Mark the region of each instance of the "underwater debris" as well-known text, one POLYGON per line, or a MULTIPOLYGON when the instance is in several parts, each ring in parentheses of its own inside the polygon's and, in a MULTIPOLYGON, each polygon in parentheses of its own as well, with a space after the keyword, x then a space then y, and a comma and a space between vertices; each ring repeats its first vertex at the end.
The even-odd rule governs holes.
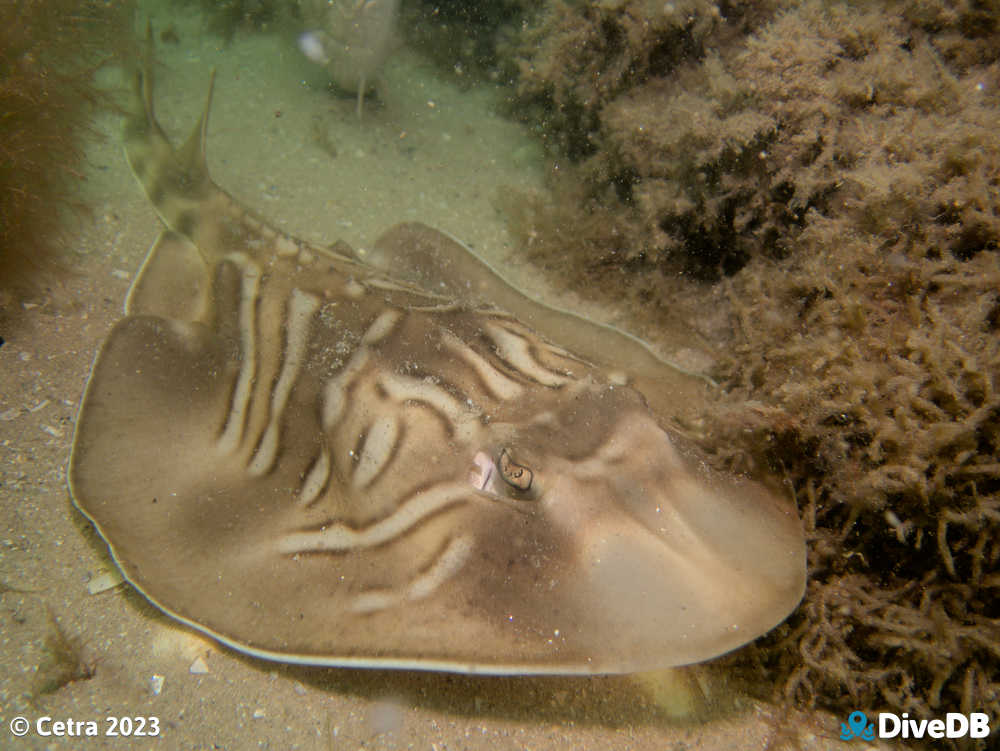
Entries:
POLYGON ((332 159, 337 158, 339 151, 336 142, 332 136, 329 123, 326 117, 319 115, 314 115, 310 122, 310 132, 314 145, 332 159))
POLYGON ((300 37, 300 45, 307 57, 325 66, 335 84, 341 89, 357 93, 357 115, 361 118, 364 98, 370 88, 377 87, 380 73, 394 46, 394 30, 399 0, 302 0, 301 5, 304 22, 309 30, 300 37))
POLYGON ((96 672, 96 663, 87 658, 83 644, 79 637, 68 634, 50 610, 46 608, 49 629, 44 638, 43 649, 43 658, 37 669, 33 686, 33 694, 37 696, 53 693, 71 683, 92 678, 96 672))

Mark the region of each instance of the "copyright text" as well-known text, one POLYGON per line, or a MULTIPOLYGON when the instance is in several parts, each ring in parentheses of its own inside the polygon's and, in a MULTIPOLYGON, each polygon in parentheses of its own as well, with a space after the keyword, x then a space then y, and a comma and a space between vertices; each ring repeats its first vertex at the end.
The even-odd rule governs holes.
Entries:
POLYGON ((108 716, 100 720, 78 720, 73 718, 59 719, 45 715, 32 721, 22 716, 13 717, 8 724, 11 734, 17 737, 23 737, 32 733, 41 737, 154 737, 160 735, 160 722, 157 716, 108 716))

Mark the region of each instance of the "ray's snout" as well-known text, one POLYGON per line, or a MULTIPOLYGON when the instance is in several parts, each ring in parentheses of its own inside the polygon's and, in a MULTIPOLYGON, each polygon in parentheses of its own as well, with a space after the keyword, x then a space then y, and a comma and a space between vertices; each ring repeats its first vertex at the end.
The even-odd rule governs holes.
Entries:
POLYGON ((633 645, 635 660, 664 666, 697 662, 722 654, 755 639, 782 621, 798 605, 805 587, 805 542, 795 508, 755 482, 719 475, 682 457, 662 429, 645 414, 637 412, 625 416, 592 460, 560 465, 542 499, 545 514, 553 525, 571 536, 580 576, 573 584, 575 600, 606 604, 587 613, 586 633, 597 643, 606 638, 633 645))

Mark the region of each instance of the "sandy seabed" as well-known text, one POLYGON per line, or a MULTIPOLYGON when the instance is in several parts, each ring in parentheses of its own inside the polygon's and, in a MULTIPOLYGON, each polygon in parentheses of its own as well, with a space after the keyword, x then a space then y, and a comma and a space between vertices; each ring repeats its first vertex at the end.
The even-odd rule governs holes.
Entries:
MULTIPOLYGON (((270 663, 241 655, 174 623, 125 583, 91 594, 114 565, 101 538, 71 503, 64 476, 79 402, 96 350, 121 312, 127 290, 161 224, 127 168, 120 146, 118 117, 108 114, 97 124, 105 138, 91 147, 84 196, 92 208, 66 253, 73 272, 47 290, 16 301, 0 317, 5 344, 0 350, 0 716, 0 748, 310 749, 636 749, 686 751, 701 749, 828 748, 838 743, 838 717, 793 714, 745 700, 738 710, 708 721, 673 723, 646 693, 627 678, 494 678, 411 672, 308 668, 270 663), (10 722, 16 717, 96 722, 97 738, 11 736, 10 722), (50 678, 58 631, 74 644, 92 674, 40 695, 37 690, 50 678), (109 717, 158 718, 158 737, 107 737, 109 717)), ((558 298, 516 258, 495 199, 501 190, 542 188, 541 151, 524 131, 495 113, 500 91, 460 87, 404 49, 390 61, 381 103, 371 103, 359 125, 350 96, 339 100, 325 90, 323 73, 302 59, 291 40, 280 35, 239 36, 228 46, 200 31, 200 18, 153 18, 159 29, 174 23, 181 43, 158 50, 157 114, 176 142, 183 138, 199 114, 211 67, 219 69, 209 134, 209 161, 215 182, 278 226, 316 244, 344 241, 363 249, 396 222, 420 220, 458 237, 531 293, 628 327, 628 311, 601 310, 579 299, 558 298)), ((112 70, 108 83, 125 77, 112 70)))

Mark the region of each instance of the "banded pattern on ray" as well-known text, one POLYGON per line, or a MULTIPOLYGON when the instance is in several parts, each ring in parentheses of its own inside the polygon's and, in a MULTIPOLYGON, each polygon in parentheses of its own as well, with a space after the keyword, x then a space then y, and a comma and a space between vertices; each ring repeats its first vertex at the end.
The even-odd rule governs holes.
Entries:
POLYGON ((135 106, 125 125, 126 157, 164 225, 130 291, 124 315, 98 353, 82 404, 68 474, 75 504, 95 523, 127 579, 165 612, 247 653, 291 662, 503 673, 588 673, 645 670, 702 660, 735 648, 774 626, 796 605, 804 588, 804 540, 793 508, 759 484, 709 471, 674 429, 703 403, 707 380, 675 369, 635 337, 530 300, 455 240, 419 224, 400 225, 385 233, 369 265, 345 247, 319 248, 274 228, 211 182, 205 156, 210 98, 190 139, 174 149, 153 115, 151 60, 137 75, 135 106))

